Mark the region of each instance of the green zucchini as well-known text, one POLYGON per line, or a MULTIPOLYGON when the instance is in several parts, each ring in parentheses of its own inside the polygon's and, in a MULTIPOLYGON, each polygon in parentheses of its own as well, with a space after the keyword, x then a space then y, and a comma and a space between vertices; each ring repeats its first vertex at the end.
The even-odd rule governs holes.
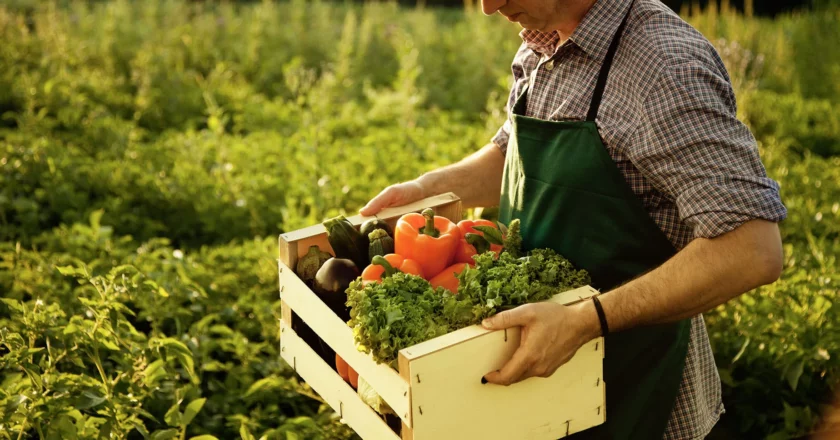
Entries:
POLYGON ((368 266, 368 239, 359 232, 342 214, 323 222, 327 235, 328 240, 334 252, 335 258, 342 258, 351 260, 358 267, 362 268, 368 266))
POLYGON ((371 261, 377 256, 382 256, 394 253, 394 239, 383 229, 374 229, 368 236, 370 242, 368 256, 371 261))

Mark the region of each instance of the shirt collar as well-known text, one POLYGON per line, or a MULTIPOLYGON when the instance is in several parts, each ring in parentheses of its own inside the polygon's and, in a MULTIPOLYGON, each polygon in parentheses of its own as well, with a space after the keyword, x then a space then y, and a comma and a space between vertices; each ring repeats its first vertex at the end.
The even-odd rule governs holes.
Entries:
MULTIPOLYGON (((631 0, 597 0, 584 17, 570 37, 569 40, 580 48, 595 60, 600 62, 604 59, 609 46, 615 33, 631 4, 631 0)), ((546 55, 553 55, 559 48, 560 37, 556 32, 544 33, 539 31, 523 29, 520 36, 528 47, 538 53, 546 55)))

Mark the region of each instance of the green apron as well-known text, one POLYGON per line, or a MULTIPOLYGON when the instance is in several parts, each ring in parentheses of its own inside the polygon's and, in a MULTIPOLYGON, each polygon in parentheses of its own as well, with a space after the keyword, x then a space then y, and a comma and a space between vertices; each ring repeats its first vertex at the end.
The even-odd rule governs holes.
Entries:
MULTIPOLYGON (((583 121, 544 121, 524 116, 528 85, 515 104, 512 117, 512 127, 506 157, 500 206, 500 220, 506 223, 515 218, 520 218, 524 249, 552 248, 591 274, 593 287, 605 292, 658 266, 675 254, 675 248, 651 218, 609 155, 599 135, 595 120, 614 54, 627 20, 625 16, 614 37, 601 68, 587 119, 583 121)), ((607 335, 605 345, 606 423, 595 428, 573 435, 574 439, 635 439, 646 440, 662 438, 680 385, 689 337, 689 319, 675 323, 637 328, 607 335)))

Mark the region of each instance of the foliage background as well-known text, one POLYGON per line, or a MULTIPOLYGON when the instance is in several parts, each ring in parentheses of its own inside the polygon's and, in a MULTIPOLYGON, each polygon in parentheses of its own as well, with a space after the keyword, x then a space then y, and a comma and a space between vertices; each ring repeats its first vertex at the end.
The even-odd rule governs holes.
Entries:
MULTIPOLYGON (((175 1, 44 2, 9 0, 0 6, 0 324, 0 438, 207 438, 348 438, 353 435, 277 356, 276 235, 343 212, 353 212, 386 185, 454 161, 484 144, 504 119, 510 60, 518 44, 517 27, 473 10, 406 9, 391 3, 339 4, 314 1, 227 3, 175 1)), ((727 411, 715 434, 719 438, 796 438, 838 427, 840 420, 821 416, 840 387, 840 310, 835 304, 840 288, 840 116, 840 9, 830 6, 768 19, 741 15, 714 5, 683 10, 682 15, 717 45, 736 86, 740 116, 754 129, 768 173, 780 182, 790 217, 783 225, 787 267, 781 280, 708 313, 707 321, 723 383, 727 411)))

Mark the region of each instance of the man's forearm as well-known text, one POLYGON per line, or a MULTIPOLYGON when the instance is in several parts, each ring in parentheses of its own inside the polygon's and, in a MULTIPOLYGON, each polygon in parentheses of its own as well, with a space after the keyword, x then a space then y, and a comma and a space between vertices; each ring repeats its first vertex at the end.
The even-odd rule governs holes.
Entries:
POLYGON ((456 193, 461 200, 464 208, 497 206, 499 202, 504 162, 504 156, 495 144, 490 143, 471 155, 454 164, 431 171, 416 179, 422 186, 426 196, 450 192, 456 193))
POLYGON ((599 297, 611 332, 647 325, 671 322, 690 317, 709 310, 743 293, 762 285, 774 282, 782 270, 783 256, 778 227, 775 223, 762 220, 753 220, 728 233, 713 239, 696 239, 658 268, 599 297))

